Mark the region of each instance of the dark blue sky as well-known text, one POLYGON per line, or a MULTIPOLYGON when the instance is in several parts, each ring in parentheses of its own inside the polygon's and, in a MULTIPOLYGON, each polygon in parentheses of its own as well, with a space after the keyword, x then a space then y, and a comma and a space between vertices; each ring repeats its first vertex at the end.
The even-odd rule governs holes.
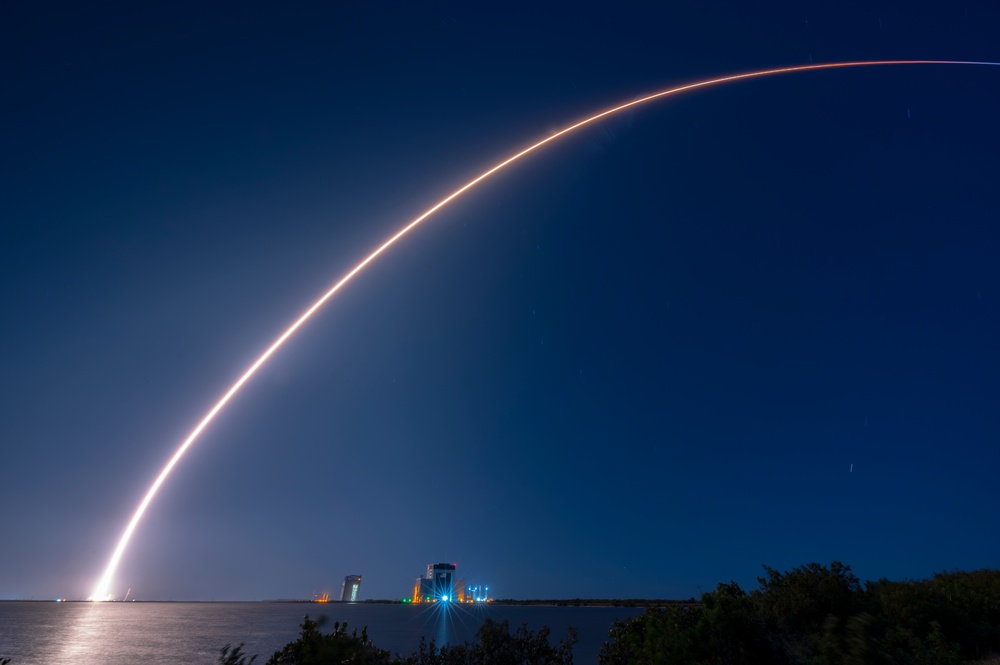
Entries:
MULTIPOLYGON (((749 587, 760 570, 842 559, 863 578, 923 577, 942 569, 996 567, 1000 551, 996 521, 1000 383, 999 68, 936 66, 819 72, 734 84, 649 105, 590 128, 516 166, 440 214, 359 277, 266 366, 192 448, 153 503, 119 569, 116 591, 150 599, 263 599, 335 591, 346 573, 363 574, 362 597, 403 597, 428 562, 455 561, 468 582, 485 581, 501 597, 689 597, 731 578, 749 587)), ((1000 8, 972 3, 870 3, 858 10, 807 2, 753 6, 741 2, 477 7, 454 3, 324 3, 290 8, 246 3, 208 10, 200 3, 85 8, 28 2, 0 7, 0 302, 0 414, 0 598, 86 597, 129 516, 162 464, 217 397, 295 316, 394 229, 503 156, 600 108, 699 78, 814 61, 925 58, 999 61, 1000 8)))

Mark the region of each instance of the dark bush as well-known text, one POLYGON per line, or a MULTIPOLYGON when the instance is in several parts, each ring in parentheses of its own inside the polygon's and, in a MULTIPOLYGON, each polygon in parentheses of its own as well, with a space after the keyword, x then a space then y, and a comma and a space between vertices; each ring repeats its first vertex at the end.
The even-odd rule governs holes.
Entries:
POLYGON ((985 570, 936 574, 931 580, 896 582, 881 580, 862 585, 847 566, 835 561, 828 566, 813 563, 783 573, 765 567, 765 577, 759 578, 759 589, 747 595, 735 583, 723 584, 703 596, 699 608, 670 607, 651 610, 629 621, 616 622, 600 655, 602 665, 662 664, 679 665, 703 665, 751 663, 785 665, 953 665, 1000 652, 1000 571, 985 570))

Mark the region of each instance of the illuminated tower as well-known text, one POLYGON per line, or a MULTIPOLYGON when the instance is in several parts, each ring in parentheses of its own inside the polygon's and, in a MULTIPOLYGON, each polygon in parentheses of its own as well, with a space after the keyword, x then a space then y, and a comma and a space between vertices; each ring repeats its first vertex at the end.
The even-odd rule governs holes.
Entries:
POLYGON ((454 588, 456 564, 440 563, 427 565, 426 576, 417 578, 414 587, 413 602, 435 602, 440 601, 447 602, 455 600, 455 592, 454 588))
POLYGON ((428 577, 432 580, 433 592, 433 596, 435 600, 447 601, 454 600, 454 577, 456 568, 456 564, 438 563, 428 567, 428 577))
POLYGON ((344 579, 340 598, 341 602, 356 602, 358 598, 361 580, 362 579, 360 575, 347 575, 344 579))

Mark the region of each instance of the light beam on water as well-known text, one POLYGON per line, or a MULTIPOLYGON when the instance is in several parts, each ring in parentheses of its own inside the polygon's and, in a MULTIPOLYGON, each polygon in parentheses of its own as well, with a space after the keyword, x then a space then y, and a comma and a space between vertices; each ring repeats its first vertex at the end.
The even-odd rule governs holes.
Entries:
POLYGON ((552 134, 505 159, 463 185, 404 226, 379 246, 346 274, 292 323, 250 366, 213 406, 181 444, 153 482, 126 526, 101 577, 95 587, 89 600, 109 600, 112 596, 110 589, 115 573, 130 540, 144 513, 162 485, 188 449, 222 409, 269 358, 336 293, 362 270, 414 228, 445 206, 497 172, 542 147, 585 126, 628 109, 665 97, 688 91, 741 80, 807 71, 872 66, 909 65, 977 65, 1000 66, 993 62, 922 60, 890 60, 886 61, 860 61, 805 65, 757 71, 704 80, 660 91, 597 113, 552 134))

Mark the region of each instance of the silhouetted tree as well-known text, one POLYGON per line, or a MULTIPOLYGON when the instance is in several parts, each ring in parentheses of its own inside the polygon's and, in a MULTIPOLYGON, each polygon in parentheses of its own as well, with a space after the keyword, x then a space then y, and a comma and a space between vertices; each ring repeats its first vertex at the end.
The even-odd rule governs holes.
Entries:
POLYGON ((319 629, 323 618, 318 622, 312 621, 306 616, 302 624, 299 638, 278 651, 267 661, 267 665, 325 665, 340 664, 379 665, 391 662, 388 651, 376 648, 368 637, 366 628, 358 635, 356 629, 352 634, 347 634, 347 623, 334 622, 334 632, 325 635, 319 629))
POLYGON ((622 665, 633 664, 654 665, 680 663, 698 663, 695 627, 701 619, 703 612, 702 608, 680 608, 669 606, 664 608, 649 608, 644 614, 627 621, 615 621, 609 633, 609 641, 604 644, 599 655, 599 662, 603 665, 622 665))
POLYGON ((714 591, 703 594, 701 615, 695 627, 698 661, 714 665, 752 665, 774 662, 774 656, 761 621, 756 618, 751 598, 733 580, 728 583, 720 583, 714 591))
POLYGON ((775 659, 761 621, 755 619, 753 606, 748 595, 734 582, 719 585, 714 591, 703 594, 701 607, 672 607, 648 609, 645 614, 628 621, 615 623, 599 655, 599 661, 605 665, 623 665, 635 663, 654 665, 694 664, 701 665, 760 665, 783 661, 775 659))
POLYGON ((822 634, 819 639, 817 662, 823 665, 889 665, 890 663, 882 644, 872 632, 873 617, 866 613, 861 613, 846 619, 832 615, 827 617, 823 624, 822 634))
POLYGON ((773 651, 782 652, 789 662, 810 662, 818 657, 820 636, 826 619, 832 616, 846 619, 864 610, 864 604, 861 583, 847 565, 834 561, 828 567, 813 562, 783 573, 764 566, 766 576, 758 579, 759 589, 751 595, 758 617, 764 622, 773 651))
POLYGON ((534 633, 524 624, 511 634, 508 621, 497 622, 487 619, 478 631, 474 642, 437 648, 433 641, 428 644, 422 640, 418 652, 401 662, 407 665, 572 665, 572 647, 576 640, 576 631, 571 626, 566 639, 554 646, 549 643, 550 629, 545 627, 534 633))

